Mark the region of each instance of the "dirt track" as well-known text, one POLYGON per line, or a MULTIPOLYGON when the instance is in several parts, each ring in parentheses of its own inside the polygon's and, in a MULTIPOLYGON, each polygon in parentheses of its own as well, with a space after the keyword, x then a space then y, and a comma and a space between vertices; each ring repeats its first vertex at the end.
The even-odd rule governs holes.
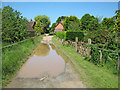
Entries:
MULTIPOLYGON (((55 77, 50 77, 49 75, 45 74, 42 75, 38 78, 19 78, 18 74, 16 74, 16 75, 10 83, 11 84, 9 84, 4 88, 84 88, 87 86, 83 85, 82 81, 80 81, 78 74, 77 74, 69 63, 66 63, 66 65, 65 72, 60 74, 59 76, 55 77)), ((47 36, 43 38, 42 42, 47 42, 45 41, 50 42, 52 40, 52 36, 47 36)))

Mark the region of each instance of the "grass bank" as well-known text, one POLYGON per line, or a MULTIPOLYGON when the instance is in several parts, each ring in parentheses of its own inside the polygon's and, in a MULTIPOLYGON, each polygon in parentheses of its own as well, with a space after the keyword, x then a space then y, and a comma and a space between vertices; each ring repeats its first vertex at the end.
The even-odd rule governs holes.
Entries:
POLYGON ((107 70, 103 68, 97 66, 92 63, 89 62, 84 60, 84 57, 83 57, 79 54, 75 52, 75 48, 73 47, 67 47, 67 46, 60 43, 56 38, 57 37, 53 37, 52 42, 53 40, 53 42, 56 46, 59 51, 66 57, 67 61, 71 63, 74 68, 74 69, 79 75, 81 81, 82 79, 83 83, 84 84, 89 88, 118 88, 118 76, 111 73, 107 70))
POLYGON ((43 36, 39 36, 39 37, 32 38, 26 41, 19 43, 16 45, 10 46, 12 47, 3 48, 2 51, 2 85, 3 87, 9 83, 12 78, 13 78, 16 73, 20 68, 25 61, 27 60, 30 55, 40 42, 40 40, 41 40, 43 36))

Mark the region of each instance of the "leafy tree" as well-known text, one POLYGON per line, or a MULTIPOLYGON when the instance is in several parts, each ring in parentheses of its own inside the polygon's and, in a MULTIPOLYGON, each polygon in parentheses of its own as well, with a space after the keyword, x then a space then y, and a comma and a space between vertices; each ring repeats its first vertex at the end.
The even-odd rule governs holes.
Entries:
POLYGON ((27 25, 26 22, 27 24, 27 19, 23 18, 24 17, 20 15, 22 14, 16 10, 14 12, 14 8, 13 10, 10 6, 5 6, 2 11, 2 40, 5 41, 13 42, 25 39, 26 38, 28 34, 27 29, 27 25))
POLYGON ((117 18, 114 26, 114 31, 116 32, 120 32, 120 10, 117 10, 116 13, 117 14, 116 17, 117 18))
POLYGON ((2 9, 0 7, 0 21, 2 21, 2 9))
POLYGON ((50 32, 54 32, 56 24, 57 23, 53 23, 51 27, 50 28, 50 32))
POLYGON ((44 30, 44 32, 47 32, 47 28, 49 28, 50 22, 50 20, 48 16, 44 15, 39 15, 34 18, 35 20, 36 21, 40 21, 41 24, 44 30))
POLYGON ((109 31, 107 30, 103 30, 99 29, 101 30, 96 30, 95 32, 95 30, 91 32, 90 30, 89 32, 85 37, 86 41, 87 41, 89 37, 92 41, 92 43, 96 44, 97 43, 105 43, 110 40, 111 40, 111 36, 109 35, 109 31))
POLYGON ((38 20, 36 24, 35 23, 35 27, 34 30, 37 31, 35 32, 40 34, 43 33, 43 29, 42 29, 40 21, 38 20))
POLYGON ((71 22, 69 26, 68 24, 68 30, 72 30, 76 31, 81 30, 80 25, 80 23, 78 22, 71 22))
POLYGON ((90 16, 89 14, 85 14, 81 19, 81 23, 82 27, 81 29, 84 31, 90 31, 97 30, 101 27, 100 26, 98 18, 93 17, 95 16, 90 16))
POLYGON ((81 24, 80 19, 79 19, 75 16, 69 16, 71 17, 66 17, 63 23, 63 28, 64 26, 65 31, 70 30, 80 30, 81 28, 81 24))
POLYGON ((102 25, 103 29, 107 29, 108 30, 113 31, 114 23, 115 25, 115 20, 112 18, 107 18, 105 17, 101 23, 102 23, 102 25))
POLYGON ((68 16, 63 16, 59 17, 56 21, 56 25, 57 24, 61 22, 61 20, 66 20, 64 19, 68 16))

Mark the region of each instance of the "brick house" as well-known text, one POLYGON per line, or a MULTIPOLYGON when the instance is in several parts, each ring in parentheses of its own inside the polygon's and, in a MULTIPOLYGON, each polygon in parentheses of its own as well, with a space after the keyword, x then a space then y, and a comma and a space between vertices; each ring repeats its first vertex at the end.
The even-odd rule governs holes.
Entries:
POLYGON ((54 32, 56 33, 58 31, 64 31, 64 29, 63 24, 64 20, 60 20, 62 21, 56 25, 55 28, 54 32))

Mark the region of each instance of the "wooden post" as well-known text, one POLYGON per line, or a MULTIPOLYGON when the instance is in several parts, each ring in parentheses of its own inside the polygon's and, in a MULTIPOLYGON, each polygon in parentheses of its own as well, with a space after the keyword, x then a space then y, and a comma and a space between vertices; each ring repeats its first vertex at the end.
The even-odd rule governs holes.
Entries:
POLYGON ((102 63, 102 51, 100 49, 100 63, 102 63))
POLYGON ((119 74, 119 70, 120 62, 120 52, 118 52, 118 65, 117 70, 118 68, 118 72, 119 74))
MULTIPOLYGON (((90 50, 88 46, 88 48, 87 51, 88 49, 87 53, 87 57, 90 57, 90 53, 91 49, 90 50)), ((88 45, 91 44, 91 39, 88 39, 88 45)))
POLYGON ((91 44, 91 39, 88 39, 88 44, 91 44))
POLYGON ((78 40, 78 37, 76 37, 75 40, 75 49, 76 53, 78 48, 77 47, 78 40))
POLYGON ((64 41, 62 38, 62 45, 64 41))
POLYGON ((81 42, 81 49, 80 50, 82 56, 82 51, 83 47, 81 42))

